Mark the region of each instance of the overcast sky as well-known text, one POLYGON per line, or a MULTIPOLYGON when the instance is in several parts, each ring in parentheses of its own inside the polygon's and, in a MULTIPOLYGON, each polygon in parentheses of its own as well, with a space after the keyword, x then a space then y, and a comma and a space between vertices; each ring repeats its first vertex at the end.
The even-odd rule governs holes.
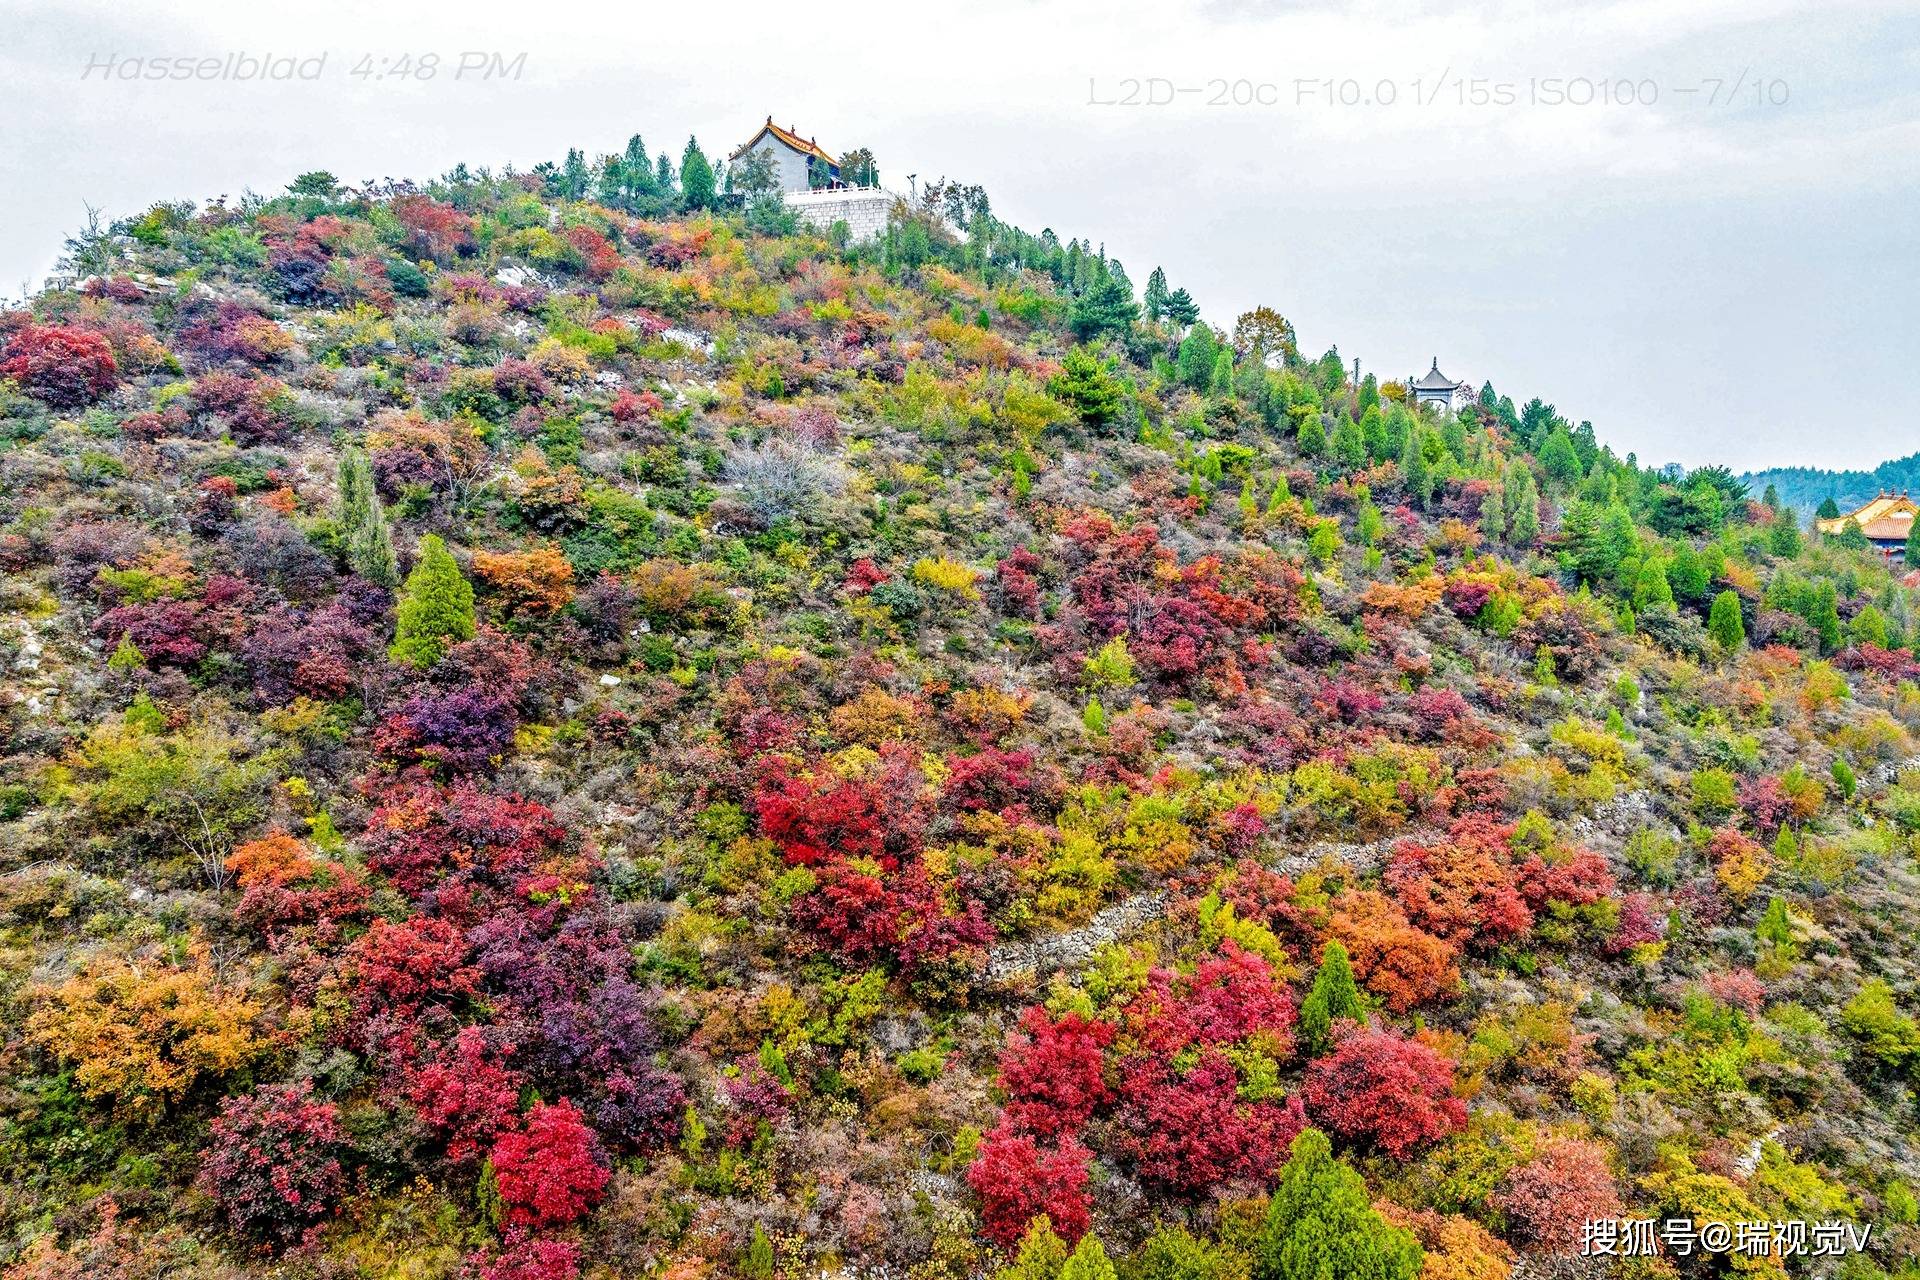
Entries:
POLYGON ((1257 303, 1281 310, 1314 352, 1331 345, 1386 378, 1428 369, 1550 402, 1644 462, 1865 466, 1919 449, 1920 5, 1913 0, 1557 0, 1551 3, 1098 2, 828 5, 333 1, 317 6, 9 1, 0 79, 0 296, 41 278, 89 202, 118 217, 161 200, 278 190, 300 171, 324 167, 347 179, 436 175, 456 163, 528 166, 578 147, 616 151, 633 131, 676 155, 694 133, 710 154, 732 150, 771 112, 836 152, 870 146, 890 187, 943 174, 986 186, 1002 218, 1104 243, 1140 285, 1156 263, 1222 327, 1257 303), (125 59, 296 55, 317 78, 292 83, 123 81, 125 59), (517 78, 456 73, 465 53, 502 55, 496 69, 525 54, 517 78), (406 56, 418 67, 438 55, 432 79, 378 77, 406 56))

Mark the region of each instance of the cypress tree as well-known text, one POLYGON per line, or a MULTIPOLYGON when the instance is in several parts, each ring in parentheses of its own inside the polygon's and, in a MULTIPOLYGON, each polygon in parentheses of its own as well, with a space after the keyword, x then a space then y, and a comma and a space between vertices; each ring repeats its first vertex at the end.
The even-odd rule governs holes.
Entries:
POLYGON ((1359 425, 1343 414, 1336 429, 1333 441, 1333 452, 1338 462, 1348 470, 1356 470, 1367 465, 1367 447, 1364 435, 1359 425))
POLYGON ((1296 1138, 1255 1242, 1253 1280, 1410 1280, 1420 1271, 1424 1253, 1410 1233, 1390 1225, 1372 1209, 1365 1183, 1355 1171, 1332 1155, 1330 1143, 1320 1130, 1308 1128, 1296 1138))
POLYGON ((368 581, 390 589, 398 583, 397 563, 390 530, 376 489, 367 455, 360 448, 349 448, 342 451, 338 474, 339 519, 344 536, 346 560, 350 568, 368 581))
POLYGON ((1733 590, 1725 590, 1716 595, 1711 605, 1708 624, 1709 635, 1724 652, 1732 654, 1744 645, 1745 637, 1739 597, 1733 590))
POLYGON ((1310 413, 1302 419, 1297 436, 1297 447, 1302 455, 1309 458, 1319 458, 1326 454, 1328 447, 1327 435, 1318 413, 1310 413))
POLYGON ((690 137, 681 161, 680 180, 684 203, 690 209, 701 210, 713 207, 716 191, 716 180, 712 166, 694 138, 690 137))
POLYGON ((1162 268, 1156 266, 1150 274, 1143 296, 1146 317, 1150 322, 1157 323, 1166 315, 1169 296, 1165 274, 1162 268))
POLYGON ((1537 485, 1530 470, 1518 467, 1520 474, 1519 482, 1514 493, 1509 514, 1509 535, 1513 543, 1519 546, 1530 546, 1539 537, 1540 525, 1538 511, 1539 495, 1537 485))
MULTIPOLYGON (((1781 510, 1769 526, 1768 535, 1769 551, 1778 558, 1791 558, 1797 556, 1803 547, 1799 521, 1791 508, 1781 510)), ((1920 563, 1913 559, 1913 539, 1910 533, 1909 544, 1909 564, 1920 563)))
POLYGON ((1328 1047, 1333 1023, 1342 1018, 1364 1023, 1366 1015, 1354 978, 1347 950, 1338 939, 1328 940, 1308 995, 1301 1005, 1298 1022, 1303 1044, 1309 1054, 1320 1054, 1328 1047))
POLYGON ((1423 432, 1416 423, 1408 427, 1402 449, 1400 463, 1407 492, 1423 509, 1430 501, 1433 490, 1431 469, 1426 459, 1423 444, 1423 432))
POLYGON ((474 593, 439 535, 427 535, 421 543, 421 558, 407 578, 399 605, 396 635, 389 651, 393 659, 428 668, 443 656, 450 643, 468 640, 475 634, 474 593))

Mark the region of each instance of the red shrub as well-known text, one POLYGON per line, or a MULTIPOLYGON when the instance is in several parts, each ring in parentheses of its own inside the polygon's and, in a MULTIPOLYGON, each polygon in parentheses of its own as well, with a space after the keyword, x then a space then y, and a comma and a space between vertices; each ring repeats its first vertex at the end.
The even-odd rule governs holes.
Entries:
POLYGON ((1015 1245, 1034 1216, 1045 1214, 1060 1237, 1074 1243, 1090 1226, 1090 1207, 1086 1190, 1090 1152, 1070 1136, 1051 1149, 1004 1122, 984 1137, 975 1160, 967 1169, 967 1183, 980 1198, 983 1232, 1003 1248, 1015 1245))
POLYGON ((1445 844, 1429 846, 1407 840, 1396 848, 1384 879, 1414 924, 1457 947, 1477 945, 1490 948, 1529 931, 1534 918, 1516 886, 1514 876, 1507 863, 1506 840, 1509 830, 1477 817, 1455 823, 1445 844))
POLYGON ((1121 1093, 1125 1100, 1116 1114, 1116 1152, 1133 1161, 1139 1178, 1180 1193, 1200 1194, 1230 1181, 1267 1182, 1276 1174, 1292 1141, 1306 1125, 1299 1099, 1243 1101, 1234 1065, 1218 1049, 1208 1049, 1184 1076, 1166 1059, 1135 1058, 1123 1071, 1121 1093))
POLYGON ((1454 1064, 1426 1045, 1385 1030, 1354 1030, 1340 1039, 1332 1054, 1311 1064, 1302 1087, 1307 1107, 1316 1124, 1350 1141, 1372 1145, 1396 1159, 1406 1159, 1415 1149, 1463 1129, 1467 1115, 1466 1103, 1452 1094, 1454 1064))
POLYGON ((470 996, 479 988, 480 970, 466 963, 467 945, 459 930, 444 920, 418 917, 399 925, 379 918, 351 949, 356 975, 354 991, 356 1008, 365 1016, 382 1012, 403 1017, 412 1016, 423 1004, 470 996))
POLYGON ((492 1162, 501 1201, 508 1207, 510 1223, 528 1227, 563 1226, 584 1216, 603 1196, 611 1174, 597 1140, 571 1102, 563 1101, 555 1104, 536 1104, 528 1115, 526 1130, 504 1133, 493 1147, 492 1162))
POLYGON ((471 220, 466 214, 423 195, 402 195, 391 201, 391 213, 410 234, 410 247, 420 255, 440 260, 446 260, 470 241, 471 220))
POLYGON ((14 381, 27 393, 57 409, 77 409, 98 400, 113 389, 118 372, 109 341, 95 331, 56 325, 44 326, 30 324, 16 332, 0 350, 0 378, 14 381))
POLYGON ((524 1231, 509 1231, 506 1247, 497 1257, 481 1263, 477 1280, 575 1280, 580 1271, 580 1247, 572 1242, 528 1236, 524 1231))
POLYGON ((833 852, 847 858, 874 858, 890 869, 902 858, 918 851, 927 816, 918 800, 923 781, 917 760, 907 751, 890 749, 884 753, 881 776, 869 779, 842 778, 830 773, 794 775, 784 761, 771 760, 754 801, 762 832, 780 846, 788 863, 814 866, 833 852))
POLYGON ((464 1027, 433 1062, 407 1070, 403 1091, 423 1122, 444 1141, 447 1159, 457 1165, 474 1161, 516 1124, 521 1075, 501 1065, 514 1049, 510 1044, 495 1045, 480 1027, 464 1027))
POLYGON ((1576 907, 1586 906, 1613 896, 1617 891, 1616 881, 1603 858, 1591 850, 1580 848, 1555 858, 1551 863, 1536 854, 1518 869, 1517 887, 1530 908, 1538 914, 1551 902, 1576 907))
POLYGON ((117 646, 122 639, 130 640, 149 663, 186 667, 197 663, 207 652, 201 606, 195 601, 157 600, 145 603, 121 605, 107 612, 94 623, 93 631, 111 646, 117 646))
POLYGON ((1021 1020, 1025 1035, 1014 1036, 1000 1060, 1000 1085, 1010 1096, 1004 1115, 1010 1123, 1044 1138, 1078 1130, 1110 1096, 1103 1077, 1103 1050, 1113 1042, 1113 1026, 1070 1012, 1055 1020, 1041 1006, 1028 1007, 1021 1020))

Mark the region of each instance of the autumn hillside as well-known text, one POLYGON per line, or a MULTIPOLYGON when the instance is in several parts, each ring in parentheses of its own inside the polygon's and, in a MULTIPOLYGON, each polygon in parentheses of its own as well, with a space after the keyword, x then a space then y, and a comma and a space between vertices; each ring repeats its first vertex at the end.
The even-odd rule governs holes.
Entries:
POLYGON ((873 241, 807 229, 757 182, 635 144, 626 156, 356 190, 313 172, 274 198, 158 205, 76 235, 61 280, 0 319, 0 940, 0 1277, 496 1280, 862 1276, 942 1280, 1506 1280, 1507 1276, 1920 1275, 1920 771, 1920 628, 1911 590, 1855 532, 1826 540, 1723 468, 1648 470, 1530 390, 1490 387, 1452 414, 1297 345, 1312 299, 1216 318, 1156 269, 1142 286, 1087 242, 1003 224, 980 189, 938 183, 873 241), (1580 1258, 1585 1223, 1623 1219, 1872 1224, 1863 1252, 1580 1258))

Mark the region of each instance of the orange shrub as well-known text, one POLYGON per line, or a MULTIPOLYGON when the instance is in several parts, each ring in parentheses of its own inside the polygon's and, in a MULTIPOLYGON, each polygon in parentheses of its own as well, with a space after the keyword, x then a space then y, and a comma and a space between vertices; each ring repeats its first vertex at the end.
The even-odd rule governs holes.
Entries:
POLYGON ((1330 928, 1348 949, 1355 977, 1396 1013, 1403 1013, 1424 1002, 1452 993, 1461 982, 1454 947, 1413 925, 1397 905, 1379 892, 1358 890, 1345 893, 1335 902, 1330 928))
POLYGON ((475 552, 472 564, 477 575, 502 597, 509 614, 548 616, 565 607, 573 597, 573 566, 557 548, 548 545, 528 552, 509 553, 475 552))

